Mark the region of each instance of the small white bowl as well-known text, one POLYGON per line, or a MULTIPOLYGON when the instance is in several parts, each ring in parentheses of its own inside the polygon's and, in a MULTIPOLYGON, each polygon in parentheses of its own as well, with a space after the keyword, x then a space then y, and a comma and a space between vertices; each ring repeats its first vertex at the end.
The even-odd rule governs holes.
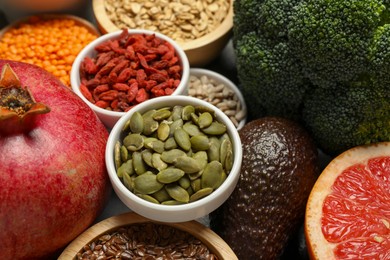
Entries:
MULTIPOLYGON (((239 101, 241 108, 239 111, 241 114, 239 117, 237 128, 239 130, 246 124, 247 118, 247 106, 244 98, 241 92, 237 86, 229 79, 221 74, 211 70, 199 68, 191 68, 190 71, 190 77, 195 75, 198 79, 202 76, 207 76, 210 80, 212 79, 213 80, 217 83, 222 84, 233 91, 236 96, 238 101, 239 101)), ((189 87, 187 87, 186 93, 188 94, 189 87)), ((238 111, 234 116, 238 116, 238 111)), ((217 108, 220 105, 216 104, 217 108)), ((188 85, 189 83, 190 85, 190 79, 189 81, 188 85)))
MULTIPOLYGON (((107 128, 111 129, 118 120, 120 118, 126 113, 124 112, 112 111, 98 107, 90 102, 80 91, 80 76, 79 72, 80 66, 85 57, 95 57, 97 53, 94 48, 102 43, 118 37, 122 32, 122 30, 117 31, 106 34, 99 37, 86 46, 77 56, 72 66, 71 73, 71 86, 73 90, 97 115, 107 128)), ((163 34, 149 30, 137 29, 129 29, 129 34, 140 34, 151 35, 153 34, 157 37, 164 40, 173 46, 179 59, 179 64, 182 66, 181 81, 179 85, 171 95, 180 95, 185 92, 189 78, 189 72, 190 68, 188 58, 183 50, 175 41, 163 34)))
POLYGON ((207 215, 219 207, 232 193, 238 181, 242 162, 242 150, 241 141, 237 129, 230 120, 223 112, 207 102, 196 98, 185 96, 164 96, 148 100, 138 105, 129 111, 117 121, 110 134, 107 142, 105 158, 109 176, 114 190, 122 202, 135 212, 150 219, 163 222, 183 222, 198 219, 207 215), (121 138, 122 129, 126 123, 136 111, 143 113, 152 109, 157 109, 165 107, 172 107, 176 105, 186 106, 187 105, 202 106, 215 111, 217 120, 227 126, 227 131, 232 142, 234 158, 232 168, 226 179, 221 186, 205 197, 196 201, 185 204, 177 205, 166 205, 151 203, 137 196, 128 189, 125 186, 119 178, 115 169, 114 156, 115 143, 121 138))

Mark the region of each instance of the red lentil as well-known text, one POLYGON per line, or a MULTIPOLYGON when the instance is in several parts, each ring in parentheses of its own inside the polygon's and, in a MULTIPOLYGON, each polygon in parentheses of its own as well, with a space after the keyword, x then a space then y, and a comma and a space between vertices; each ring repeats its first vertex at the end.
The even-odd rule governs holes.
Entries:
POLYGON ((123 29, 121 34, 117 39, 109 40, 95 47, 97 53, 96 57, 85 57, 80 68, 80 75, 81 79, 80 90, 89 101, 102 108, 120 112, 127 111, 133 106, 151 98, 172 94, 180 83, 182 70, 178 57, 172 45, 168 42, 159 38, 154 34, 150 35, 140 34, 129 34, 127 29, 123 29))
POLYGON ((79 24, 74 20, 66 17, 62 17, 46 19, 38 16, 32 16, 26 22, 22 22, 16 26, 11 28, 5 32, 0 40, 0 59, 6 59, 24 62, 36 65, 41 67, 48 71, 61 80, 66 86, 70 87, 70 72, 74 59, 84 46, 93 40, 97 38, 97 34, 92 33, 84 26, 79 24))

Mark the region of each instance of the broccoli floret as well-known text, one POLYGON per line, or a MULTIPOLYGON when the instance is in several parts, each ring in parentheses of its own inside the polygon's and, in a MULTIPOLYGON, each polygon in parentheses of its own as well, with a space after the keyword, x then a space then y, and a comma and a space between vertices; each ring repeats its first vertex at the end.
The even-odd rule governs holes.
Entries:
POLYGON ((241 90, 248 104, 250 120, 267 115, 276 115, 299 120, 309 126, 321 147, 328 151, 340 151, 365 142, 379 140, 389 140, 389 123, 390 119, 388 102, 390 81, 390 0, 238 0, 234 0, 233 40, 236 56, 237 72, 241 90), (371 110, 360 106, 363 104, 378 108, 371 110), (353 134, 354 127, 359 127, 353 134), (328 111, 339 111, 332 114, 328 111), (333 144, 334 139, 340 141, 333 144), (320 109, 326 109, 323 114, 320 109))
POLYGON ((302 61, 305 74, 311 82, 322 87, 327 87, 338 82, 348 82, 358 80, 362 74, 366 71, 369 65, 368 56, 373 34, 380 23, 380 14, 384 11, 385 7, 381 1, 353 0, 324 0, 320 1, 316 0, 306 0, 297 5, 291 20, 288 26, 289 30, 289 42, 297 58, 302 61))
POLYGON ((390 140, 390 88, 388 84, 380 86, 368 83, 364 84, 360 83, 357 85, 351 84, 325 89, 318 88, 308 95, 306 97, 303 110, 303 119, 308 129, 324 152, 330 155, 336 155, 354 146, 390 140))
POLYGON ((260 38, 254 33, 249 33, 243 37, 238 41, 237 54, 237 70, 240 72, 238 76, 242 84, 246 89, 243 94, 249 109, 250 117, 260 117, 266 115, 282 115, 299 120, 298 107, 301 103, 305 92, 308 87, 302 75, 302 70, 297 60, 294 60, 288 45, 282 42, 273 45, 273 41, 269 41, 260 38))
POLYGON ((303 95, 308 87, 307 81, 303 78, 302 69, 299 61, 291 53, 290 46, 287 40, 287 25, 289 22, 289 15, 296 4, 301 1, 295 0, 286 1, 269 0, 271 1, 242 0, 234 2, 235 14, 234 19, 234 35, 233 39, 235 46, 237 61, 238 78, 242 84, 244 97, 247 101, 249 112, 249 117, 257 118, 266 115, 282 115, 290 118, 299 119, 299 108, 302 101, 303 95))

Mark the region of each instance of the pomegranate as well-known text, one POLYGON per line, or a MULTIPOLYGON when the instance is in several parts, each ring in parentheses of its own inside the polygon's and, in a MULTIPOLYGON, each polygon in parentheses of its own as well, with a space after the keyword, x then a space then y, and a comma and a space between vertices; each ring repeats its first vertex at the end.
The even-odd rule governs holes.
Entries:
POLYGON ((53 76, 39 67, 24 63, 0 60, 0 68, 2 72, 0 80, 0 248, 0 259, 48 259, 55 256, 73 239, 91 225, 106 204, 111 188, 106 170, 104 153, 108 132, 90 108, 76 95, 53 76))

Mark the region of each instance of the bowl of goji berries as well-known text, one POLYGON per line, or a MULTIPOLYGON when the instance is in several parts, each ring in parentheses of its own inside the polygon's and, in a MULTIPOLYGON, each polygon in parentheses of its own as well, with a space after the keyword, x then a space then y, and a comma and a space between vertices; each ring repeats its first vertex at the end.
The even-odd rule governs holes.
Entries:
POLYGON ((128 111, 135 106, 147 100, 162 96, 177 95, 185 95, 189 79, 189 72, 190 68, 188 58, 180 46, 171 38, 161 33, 143 29, 123 29, 100 36, 85 47, 76 58, 72 66, 71 75, 71 85, 73 90, 97 115, 107 128, 111 129, 118 120, 128 111))

